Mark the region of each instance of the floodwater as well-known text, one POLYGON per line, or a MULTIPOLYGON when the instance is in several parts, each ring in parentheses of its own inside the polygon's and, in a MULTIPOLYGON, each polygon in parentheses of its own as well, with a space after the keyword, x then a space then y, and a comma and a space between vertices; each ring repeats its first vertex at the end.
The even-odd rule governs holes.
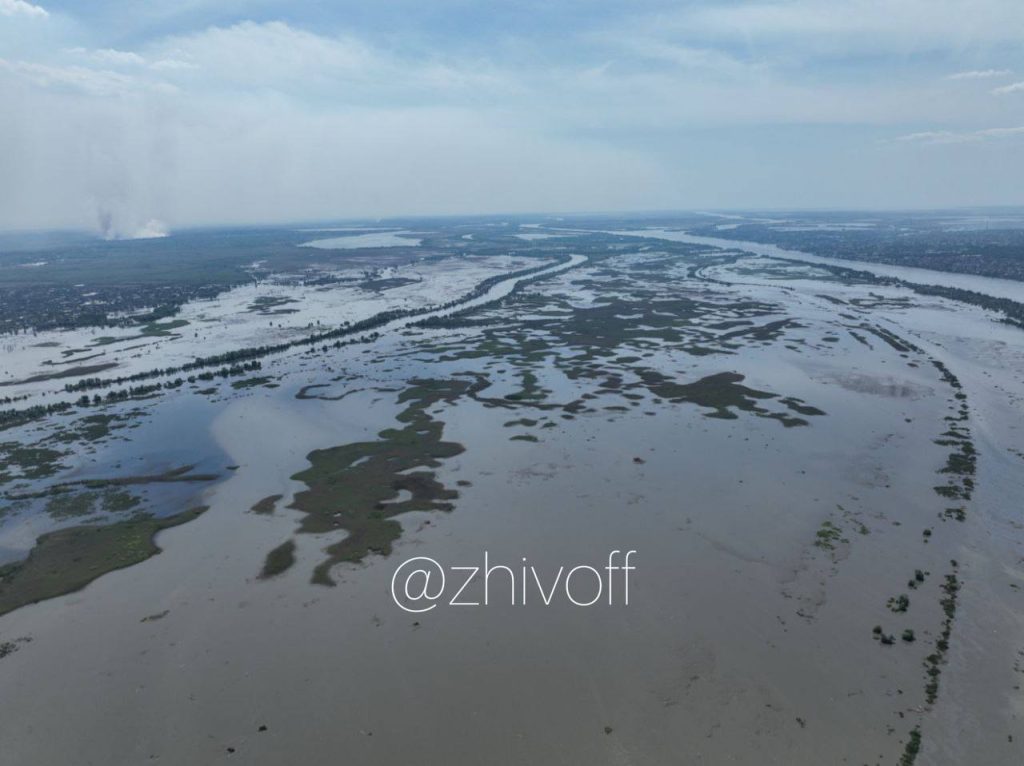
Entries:
MULTIPOLYGON (((354 344, 319 356, 287 355, 265 366, 281 387, 248 391, 218 404, 208 431, 238 470, 205 493, 206 515, 158 537, 164 552, 141 565, 104 576, 82 591, 0 617, 0 638, 33 638, 0 663, 0 736, 11 763, 223 763, 347 762, 363 764, 756 764, 897 763, 914 729, 922 734, 920 764, 1018 763, 1024 738, 1016 654, 1024 645, 1020 461, 1024 335, 983 311, 897 289, 848 284, 808 271, 790 280, 717 266, 713 283, 629 251, 596 264, 578 255, 514 297, 509 280, 491 289, 471 316, 492 326, 420 331, 400 321, 373 344, 354 344), (301 513, 287 508, 310 450, 374 439, 406 406, 399 398, 410 379, 486 375, 485 398, 462 397, 427 409, 466 450, 432 468, 442 485, 460 488, 451 513, 411 512, 398 517, 404 531, 391 555, 336 567, 334 588, 309 584, 310 573, 339 534, 295 534, 301 513), (409 614, 393 604, 389 589, 396 566, 411 556, 428 556, 449 566, 533 565, 546 581, 561 567, 604 566, 611 550, 636 550, 629 606, 505 601, 409 614), (950 502, 935 492, 950 447, 938 443, 961 402, 933 364, 937 359, 959 379, 970 405, 970 432, 978 453, 976 488, 963 522, 942 515, 950 502), (644 369, 685 384, 728 371, 767 397, 723 420, 712 408, 634 385, 644 369), (943 630, 942 583, 952 571, 963 581, 935 702, 926 700, 926 660, 943 630), (294 538, 297 563, 276 579, 256 579, 267 551, 294 538), (670 341, 654 323, 674 310, 681 295, 702 308, 677 320, 684 338, 670 341), (789 428, 778 418, 787 397, 818 411, 789 428), (273 493, 286 496, 272 516, 250 514, 252 503, 273 493), (730 331, 790 319, 781 332, 726 336, 730 331), (308 384, 325 385, 335 400, 294 398, 308 384), (514 400, 529 371, 543 394, 514 400), (622 307, 596 325, 589 318, 612 298, 622 307), (909 592, 910 609, 894 613, 887 600, 909 592), (872 634, 876 623, 897 639, 887 647, 872 634), (916 348, 902 351, 884 339, 887 330, 916 348), (691 339, 715 353, 693 352, 691 339)), ((463 594, 479 600, 479 581, 463 594)))
POLYGON ((731 250, 738 250, 771 257, 785 258, 870 272, 877 276, 897 278, 912 283, 950 287, 971 290, 992 296, 1024 302, 1024 282, 965 274, 958 274, 915 267, 904 267, 865 261, 858 261, 825 257, 764 243, 691 235, 681 231, 658 229, 639 229, 611 232, 620 235, 649 237, 731 250))

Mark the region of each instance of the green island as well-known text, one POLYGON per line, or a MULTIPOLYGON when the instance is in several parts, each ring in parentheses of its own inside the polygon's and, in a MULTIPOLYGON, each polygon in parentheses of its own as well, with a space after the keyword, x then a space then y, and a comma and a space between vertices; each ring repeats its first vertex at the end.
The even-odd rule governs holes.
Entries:
MULTIPOLYGON (((333 585, 330 569, 338 563, 359 561, 371 553, 386 555, 401 532, 401 525, 393 518, 409 511, 450 510, 458 491, 445 488, 430 470, 411 470, 439 467, 440 461, 463 452, 462 444, 442 440, 444 424, 431 417, 425 410, 440 401, 452 401, 470 390, 472 384, 464 380, 415 380, 398 398, 408 406, 396 417, 403 427, 382 430, 377 441, 359 442, 311 452, 307 457, 311 466, 291 477, 306 484, 307 489, 297 493, 290 507, 305 513, 298 532, 313 534, 344 530, 348 536, 326 548, 327 559, 315 567, 312 580, 316 584, 333 585), (402 490, 409 494, 407 499, 394 499, 402 490)), ((290 565, 295 559, 280 546, 269 554, 264 571, 280 572, 282 564, 290 565)))
POLYGON ((0 568, 0 615, 26 605, 79 590, 106 573, 139 563, 161 551, 154 539, 158 532, 195 520, 205 511, 206 507, 196 507, 172 516, 162 518, 142 517, 105 525, 85 525, 66 528, 40 536, 27 559, 0 568))

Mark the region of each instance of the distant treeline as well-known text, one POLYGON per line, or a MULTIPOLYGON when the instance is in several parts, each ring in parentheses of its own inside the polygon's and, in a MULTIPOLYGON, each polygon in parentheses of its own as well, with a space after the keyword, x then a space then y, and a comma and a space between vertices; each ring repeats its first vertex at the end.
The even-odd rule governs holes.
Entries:
POLYGON ((1024 304, 1018 302, 1011 299, 996 297, 975 291, 958 288, 910 283, 902 283, 920 295, 938 296, 979 306, 983 308, 1003 313, 1005 323, 1024 329, 1024 304))
MULTIPOLYGON (((61 402, 45 405, 37 405, 22 409, 11 409, 0 411, 0 430, 22 425, 48 415, 66 412, 76 407, 87 407, 150 396, 163 390, 170 390, 178 388, 186 383, 195 383, 201 381, 211 381, 218 377, 223 378, 239 375, 262 369, 261 361, 254 361, 222 367, 215 371, 207 371, 198 375, 191 375, 184 379, 180 377, 160 383, 144 385, 109 391, 105 396, 84 394, 73 403, 61 402)), ((75 390, 82 390, 91 386, 84 386, 75 390)), ((86 379, 93 381, 97 379, 86 379)))
MULTIPOLYGON (((961 288, 915 283, 892 277, 883 277, 867 271, 826 264, 814 264, 818 267, 825 269, 838 276, 880 285, 903 287, 923 296, 934 296, 978 306, 985 309, 1004 314, 1002 322, 1024 329, 1024 304, 1007 298, 997 297, 976 291, 961 288)), ((798 263, 805 262, 793 259, 780 259, 798 263)))
POLYGON ((1024 229, 946 229, 939 221, 907 218, 891 219, 883 224, 864 228, 807 228, 748 222, 729 229, 717 229, 716 225, 692 228, 691 233, 732 240, 771 243, 784 248, 859 262, 871 262, 1006 279, 1024 281, 1024 229))
POLYGON ((0 411, 0 430, 25 424, 37 419, 53 414, 64 412, 70 409, 74 406, 66 401, 45 405, 37 405, 22 409, 11 409, 0 411))
MULTIPOLYGON (((110 402, 149 395, 158 391, 175 389, 186 383, 195 383, 199 381, 212 381, 217 377, 224 378, 243 374, 262 369, 262 363, 256 360, 237 365, 225 366, 215 371, 209 371, 185 378, 178 378, 160 383, 127 388, 116 391, 109 391, 105 398, 97 394, 91 398, 86 393, 75 402, 79 406, 99 405, 105 400, 110 402)), ((92 378, 82 380, 75 384, 75 391, 99 387, 95 384, 99 379, 92 378)), ((66 386, 66 390, 71 391, 72 387, 66 386)))

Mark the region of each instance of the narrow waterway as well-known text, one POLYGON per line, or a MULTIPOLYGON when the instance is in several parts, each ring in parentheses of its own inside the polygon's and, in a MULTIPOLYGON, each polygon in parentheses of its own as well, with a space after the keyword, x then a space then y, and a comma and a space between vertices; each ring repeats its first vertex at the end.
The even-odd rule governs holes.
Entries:
POLYGON ((573 253, 568 260, 541 270, 522 275, 512 276, 495 284, 481 295, 452 306, 396 319, 375 328, 374 332, 382 334, 399 330, 428 319, 444 317, 493 302, 509 295, 520 282, 554 274, 578 266, 588 260, 586 256, 573 253))

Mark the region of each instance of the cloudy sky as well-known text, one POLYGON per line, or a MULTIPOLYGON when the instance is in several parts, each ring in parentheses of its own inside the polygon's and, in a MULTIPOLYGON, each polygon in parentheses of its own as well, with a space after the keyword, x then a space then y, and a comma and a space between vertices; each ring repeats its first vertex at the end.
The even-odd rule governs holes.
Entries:
POLYGON ((338 0, 148 0, 0 0, 0 229, 108 225, 127 236, 158 221, 172 228, 198 224, 289 221, 406 214, 732 208, 910 207, 1024 204, 1024 4, 1021 0, 636 0, 338 0))

